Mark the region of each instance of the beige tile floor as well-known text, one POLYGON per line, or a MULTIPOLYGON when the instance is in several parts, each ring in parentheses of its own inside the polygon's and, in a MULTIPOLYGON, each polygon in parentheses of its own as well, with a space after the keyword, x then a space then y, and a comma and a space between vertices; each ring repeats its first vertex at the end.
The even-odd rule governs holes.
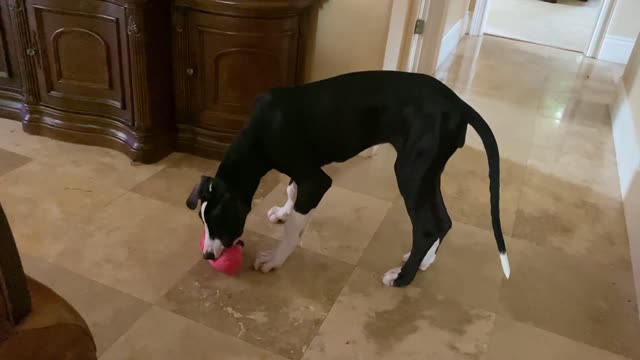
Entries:
MULTIPOLYGON (((385 288, 380 281, 383 272, 399 264, 410 243, 410 226, 393 178, 393 152, 386 147, 373 159, 356 158, 347 163, 328 167, 335 184, 313 219, 301 245, 281 270, 267 275, 253 272, 248 260, 240 276, 232 278, 216 273, 201 260, 197 244, 202 229, 195 213, 188 211, 183 202, 200 174, 213 172, 218 163, 177 153, 152 166, 132 165, 124 156, 108 150, 68 144, 22 134, 18 123, 0 119, 0 199, 9 214, 27 272, 63 294, 85 316, 94 333, 102 359, 308 359, 474 359, 485 360, 570 359, 605 360, 640 359, 640 332, 607 107, 612 100, 620 67, 587 59, 573 53, 488 37, 481 40, 466 38, 438 75, 473 105, 493 125, 502 153, 502 215, 512 266, 511 280, 503 279, 490 227, 486 160, 477 136, 470 131, 467 146, 456 154, 447 167, 443 184, 446 200, 455 223, 434 265, 405 289, 385 288)), ((285 177, 270 172, 259 189, 244 237, 247 259, 278 241, 282 229, 266 223, 265 209, 284 200, 285 177)))

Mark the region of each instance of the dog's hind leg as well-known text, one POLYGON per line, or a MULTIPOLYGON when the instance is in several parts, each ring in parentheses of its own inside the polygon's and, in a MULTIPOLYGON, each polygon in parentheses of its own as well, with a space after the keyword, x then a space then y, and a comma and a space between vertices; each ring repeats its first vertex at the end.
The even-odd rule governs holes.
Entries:
MULTIPOLYGON (((437 180, 436 188, 435 207, 434 215, 436 218, 436 225, 438 229, 438 238, 434 244, 429 250, 419 265, 419 269, 423 271, 427 270, 431 264, 435 261, 436 255, 440 248, 444 239, 452 227, 452 221, 447 211, 441 191, 441 185, 440 183, 441 179, 440 176, 437 180)), ((409 252, 403 256, 403 262, 407 261, 411 253, 409 252)))
POLYGON ((435 254, 440 242, 438 236, 436 227, 434 225, 434 219, 430 211, 418 211, 411 216, 413 225, 413 235, 412 250, 406 261, 402 267, 393 269, 384 274, 383 279, 383 283, 388 286, 403 287, 408 285, 413 281, 420 266, 429 253, 435 254))
POLYGON ((295 182, 291 179, 288 186, 286 191, 287 195, 287 200, 285 204, 281 207, 275 206, 268 211, 267 216, 270 222, 274 223, 278 223, 285 222, 292 212, 296 200, 297 194, 297 186, 295 182))
POLYGON ((291 211, 290 216, 284 227, 284 236, 282 240, 274 250, 262 252, 258 255, 254 264, 254 269, 265 272, 281 267, 289 256, 299 244, 309 219, 311 211, 316 208, 324 195, 331 187, 332 181, 330 177, 320 169, 295 177, 295 182, 289 184, 297 184, 297 195, 291 211))
MULTIPOLYGON (((435 258, 435 254, 440 244, 441 228, 438 214, 440 205, 439 196, 440 196, 439 183, 440 172, 427 169, 423 173, 412 171, 402 171, 402 167, 398 167, 396 172, 400 191, 404 201, 413 226, 412 237, 413 235, 412 249, 403 266, 388 271, 383 277, 383 284, 390 286, 403 287, 409 285, 415 277, 418 270, 423 263, 428 266, 435 258)), ((406 167, 410 169, 414 167, 406 167)))

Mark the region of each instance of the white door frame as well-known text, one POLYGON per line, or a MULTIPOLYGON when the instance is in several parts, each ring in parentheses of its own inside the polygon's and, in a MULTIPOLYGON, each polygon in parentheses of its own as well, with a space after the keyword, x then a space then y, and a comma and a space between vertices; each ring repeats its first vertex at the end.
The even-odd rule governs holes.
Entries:
POLYGON ((445 1, 419 0, 393 0, 392 4, 383 65, 384 70, 398 70, 410 72, 434 73, 436 69, 432 69, 437 63, 445 20, 446 11, 448 7, 445 1), (426 21, 423 34, 413 34, 416 19, 422 19, 426 21), (423 48, 425 44, 429 48, 426 54, 423 48))
MULTIPOLYGON (((596 57, 599 52, 606 33, 607 28, 617 1, 618 0, 603 0, 598 18, 595 25, 589 45, 583 52, 587 56, 592 57, 596 57)), ((472 36, 482 36, 485 32, 486 24, 491 4, 491 0, 477 0, 472 16, 471 24, 469 34, 472 36)))
POLYGON ((600 13, 596 22, 589 45, 585 51, 585 55, 589 57, 598 57, 603 42, 613 13, 613 10, 617 4, 617 0, 603 0, 603 2, 600 13))
MULTIPOLYGON (((423 40, 424 32, 422 34, 418 34, 412 33, 411 40, 408 54, 407 65, 405 70, 409 72, 418 72, 419 61, 422 49, 423 40)), ((431 0, 418 0, 418 3, 416 7, 414 15, 415 20, 413 21, 414 25, 416 20, 421 19, 426 22, 429 8, 431 0)))

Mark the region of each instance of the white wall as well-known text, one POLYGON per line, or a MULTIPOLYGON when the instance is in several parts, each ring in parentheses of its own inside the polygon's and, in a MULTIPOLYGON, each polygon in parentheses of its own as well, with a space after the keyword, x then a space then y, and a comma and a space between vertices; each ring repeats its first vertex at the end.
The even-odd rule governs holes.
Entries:
POLYGON ((637 298, 640 306, 640 220, 640 170, 640 36, 638 36, 623 77, 620 83, 618 100, 612 108, 612 114, 613 122, 612 126, 622 195, 633 267, 637 298))
POLYGON ((613 62, 627 64, 636 38, 640 32, 640 0, 616 0, 615 5, 607 30, 597 57, 602 60, 613 62))

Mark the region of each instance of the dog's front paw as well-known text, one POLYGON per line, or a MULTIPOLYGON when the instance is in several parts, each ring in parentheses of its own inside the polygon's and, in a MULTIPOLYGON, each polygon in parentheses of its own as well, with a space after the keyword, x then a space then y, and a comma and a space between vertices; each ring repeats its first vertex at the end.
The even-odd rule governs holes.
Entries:
POLYGON ((383 276, 382 280, 385 285, 390 286, 394 286, 394 282, 398 277, 401 271, 401 268, 397 267, 399 268, 394 268, 386 272, 383 276))
POLYGON ((270 271, 278 268, 282 266, 282 261, 280 261, 274 257, 274 251, 265 251, 258 254, 254 263, 254 269, 261 272, 266 273, 270 271))
POLYGON ((283 207, 273 206, 268 212, 267 216, 270 222, 275 223, 273 224, 285 222, 291 213, 292 209, 290 207, 284 206, 283 207))
POLYGON ((399 287, 405 287, 409 285, 412 281, 414 277, 407 276, 404 272, 402 272, 401 268, 393 268, 385 273, 382 280, 386 286, 399 287))

